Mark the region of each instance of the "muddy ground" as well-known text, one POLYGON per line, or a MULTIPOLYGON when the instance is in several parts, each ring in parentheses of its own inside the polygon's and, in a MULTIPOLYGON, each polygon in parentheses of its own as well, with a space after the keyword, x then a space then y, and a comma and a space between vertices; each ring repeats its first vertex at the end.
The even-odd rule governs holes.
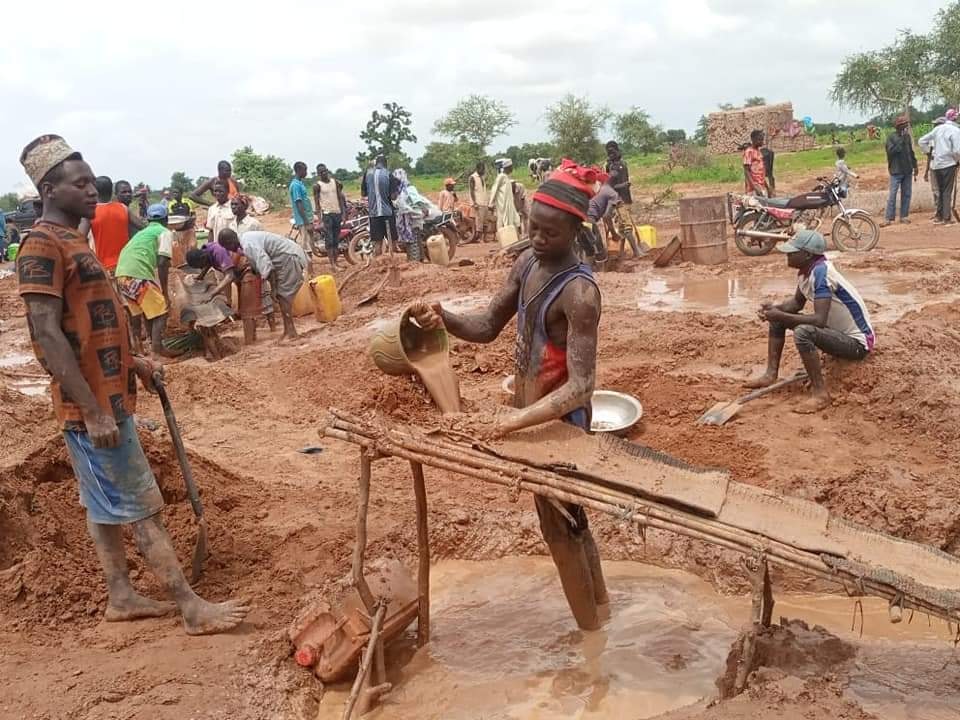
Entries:
MULTIPOLYGON (((437 413, 417 381, 381 376, 364 353, 372 326, 422 296, 466 305, 484 302, 508 270, 491 262, 486 247, 471 246, 457 254, 474 262, 444 269, 428 265, 405 270, 401 287, 385 289, 373 305, 353 307, 375 278, 365 277, 345 293, 346 314, 331 326, 301 319, 302 342, 278 348, 272 335, 214 365, 198 357, 168 366, 168 383, 208 515, 213 553, 198 589, 207 598, 247 597, 256 608, 237 632, 211 638, 187 638, 174 617, 128 624, 102 624, 105 590, 77 499, 76 487, 45 396, 23 394, 41 368, 20 355, 31 353, 14 277, 0 279, 0 673, 7 680, 0 701, 1 718, 314 718, 324 689, 293 663, 284 632, 298 611, 347 571, 352 544, 357 458, 355 447, 317 438, 326 408, 376 409, 404 420, 430 423, 437 413), (298 454, 297 449, 322 444, 319 455, 298 454)), ((644 404, 644 419, 628 437, 696 464, 728 468, 736 480, 815 500, 852 521, 956 553, 960 550, 960 330, 960 233, 925 221, 884 231, 880 247, 869 255, 836 257, 837 265, 855 279, 874 314, 878 350, 863 364, 828 361, 826 368, 835 404, 815 417, 790 412, 802 389, 759 400, 722 428, 699 428, 693 422, 710 404, 740 395, 742 380, 764 362, 766 329, 753 315, 759 300, 792 295, 792 278, 781 257, 745 258, 732 250, 729 263, 715 268, 683 264, 656 271, 648 259, 600 277, 603 303, 598 386, 633 394, 644 404)), ((771 652, 748 694, 713 706, 707 699, 669 718, 789 718, 946 717, 960 696, 960 681, 949 642, 897 641, 878 656, 868 629, 865 639, 837 628, 813 640, 818 658, 841 642, 835 661, 813 666, 807 653, 771 652), (890 667, 903 695, 922 699, 876 715, 848 692, 853 665, 890 667), (921 688, 910 684, 919 657, 926 661, 921 688)), ((508 491, 427 469, 434 559, 485 560, 545 553, 529 496, 512 503, 508 491)), ((604 559, 635 560, 694 573, 722 594, 737 595, 748 588, 737 556, 669 533, 648 531, 644 539, 611 519, 595 517, 595 531, 604 559)), ((385 460, 375 465, 370 554, 412 561, 416 544, 411 483, 403 463, 385 460)), ((163 515, 182 558, 188 559, 193 538, 192 518, 157 400, 140 394, 141 436, 168 503, 163 515)), ((496 395, 511 368, 513 328, 488 347, 454 342, 453 359, 466 398, 496 395)), ((774 592, 841 592, 838 588, 777 572, 774 592)), ((131 546, 127 555, 138 588, 158 596, 161 590, 131 546)), ((454 717, 427 704, 418 717, 454 717)), ((799 364, 788 345, 786 371, 799 364)))

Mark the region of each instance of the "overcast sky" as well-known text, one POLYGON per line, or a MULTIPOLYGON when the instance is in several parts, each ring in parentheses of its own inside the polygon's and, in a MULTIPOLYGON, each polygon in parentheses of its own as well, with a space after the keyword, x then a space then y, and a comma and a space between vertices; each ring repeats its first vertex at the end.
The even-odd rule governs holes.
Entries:
POLYGON ((473 92, 500 98, 516 113, 518 125, 491 149, 545 138, 543 108, 570 91, 618 111, 637 104, 659 123, 692 131, 700 115, 752 95, 793 102, 797 116, 822 121, 853 121, 861 118, 833 107, 826 96, 844 55, 878 47, 890 42, 899 28, 927 31, 942 1, 920 0, 902 3, 875 0, 410 0, 382 3, 372 0, 275 0, 271 2, 136 4, 121 12, 67 0, 46 0, 31 10, 6 13, 0 55, 0 193, 25 182, 17 159, 24 144, 41 133, 58 132, 85 155, 96 173, 163 186, 176 169, 193 176, 214 174, 217 161, 243 145, 293 161, 354 168, 360 132, 374 107, 393 100, 411 109, 419 144, 406 150, 414 159, 431 139, 432 122, 461 97, 473 92))

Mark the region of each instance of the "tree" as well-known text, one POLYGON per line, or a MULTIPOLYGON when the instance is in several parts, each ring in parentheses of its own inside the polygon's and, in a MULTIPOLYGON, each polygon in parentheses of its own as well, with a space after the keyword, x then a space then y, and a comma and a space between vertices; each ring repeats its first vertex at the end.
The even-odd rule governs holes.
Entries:
POLYGON ((686 131, 682 129, 669 129, 659 133, 658 142, 661 145, 672 145, 685 143, 687 139, 686 131))
POLYGON ((362 169, 372 159, 379 155, 384 155, 387 159, 388 167, 409 167, 412 160, 401 150, 404 142, 417 142, 417 137, 411 132, 412 116, 410 112, 395 102, 382 104, 383 114, 378 110, 373 111, 364 131, 360 132, 360 139, 365 143, 367 150, 356 155, 358 164, 362 169))
POLYGON ((186 193, 192 191, 196 186, 193 180, 190 178, 182 171, 178 171, 171 174, 170 187, 172 191, 178 189, 186 193))
POLYGON ((736 109, 736 106, 732 103, 727 102, 725 103, 719 103, 717 108, 721 111, 730 111, 736 109))
POLYGON ((877 111, 882 114, 907 112, 914 102, 925 102, 935 95, 936 78, 933 70, 935 57, 933 41, 927 36, 914 34, 909 31, 902 31, 892 44, 879 50, 854 54, 846 58, 832 88, 831 97, 839 106, 848 106, 862 112, 877 111))
POLYGON ((0 211, 5 211, 7 212, 16 210, 19 202, 17 194, 13 192, 9 192, 0 196, 0 211))
POLYGON ((955 1, 939 11, 931 37, 934 59, 933 65, 936 70, 934 81, 939 95, 949 104, 955 105, 960 98, 960 1, 955 1))
POLYGON ((627 111, 616 116, 613 123, 614 132, 623 152, 632 154, 637 153, 651 153, 657 151, 661 144, 659 137, 662 131, 660 126, 651 124, 649 114, 638 107, 633 107, 627 111))
POLYGON ((586 97, 578 97, 570 93, 553 105, 546 108, 545 114, 549 131, 560 155, 582 163, 597 162, 603 155, 603 148, 597 135, 607 126, 612 114, 606 107, 593 108, 586 97))
POLYGON ((285 160, 273 155, 258 155, 249 145, 232 152, 232 164, 235 175, 244 181, 248 189, 263 191, 269 188, 286 185, 292 176, 292 168, 285 160))
POLYGON ((416 162, 415 171, 418 175, 451 175, 458 176, 473 168, 479 159, 483 159, 483 155, 478 155, 474 144, 469 142, 448 143, 434 142, 428 145, 424 153, 416 162))
POLYGON ((553 160, 557 160, 560 154, 559 150, 553 143, 545 142, 538 143, 525 143, 518 146, 514 145, 509 147, 503 152, 498 154, 498 157, 507 157, 511 159, 516 167, 525 167, 530 159, 545 158, 553 160))
POLYGON ((361 173, 357 171, 351 171, 344 168, 337 168, 333 175, 333 177, 343 183, 350 182, 356 180, 360 177, 361 173))
POLYGON ((753 107, 762 106, 767 104, 766 98, 759 96, 753 96, 745 99, 744 103, 744 107, 753 107))
POLYGON ((699 119, 693 139, 693 142, 697 145, 705 146, 707 144, 709 121, 707 115, 702 115, 699 119))
POLYGON ((510 127, 517 125, 513 114, 504 103, 484 95, 472 94, 460 101, 441 118, 434 123, 433 133, 450 138, 454 143, 471 145, 474 153, 479 157, 484 155, 487 148, 494 139, 506 133, 510 127))

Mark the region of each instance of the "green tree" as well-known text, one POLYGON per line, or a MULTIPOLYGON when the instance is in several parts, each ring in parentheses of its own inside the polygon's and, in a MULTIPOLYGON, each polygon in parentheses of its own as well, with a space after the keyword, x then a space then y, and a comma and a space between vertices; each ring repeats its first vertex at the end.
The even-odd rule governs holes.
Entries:
POLYGON ((351 171, 344 168, 338 168, 333 173, 333 177, 342 182, 342 183, 351 182, 358 179, 360 177, 361 173, 355 170, 351 171))
POLYGON ((243 180, 247 189, 262 191, 268 188, 275 188, 279 185, 286 185, 292 176, 292 168, 285 160, 273 155, 258 155, 251 146, 246 146, 233 152, 232 157, 233 172, 239 178, 243 180))
POLYGON ((509 157, 514 163, 515 167, 526 167, 529 159, 546 158, 553 160, 557 160, 560 154, 559 150, 555 144, 548 142, 541 142, 537 143, 525 143, 518 146, 516 145, 510 146, 504 151, 496 156, 501 157, 509 157))
POLYGON ((582 163, 597 162, 603 155, 603 147, 598 136, 601 131, 605 129, 612 115, 606 107, 593 107, 587 98, 575 96, 571 93, 546 109, 545 113, 548 129, 560 155, 582 163))
POLYGON ((192 191, 196 186, 193 180, 190 178, 182 171, 178 171, 171 174, 170 188, 182 190, 185 193, 192 191))
POLYGON ((703 146, 707 145, 709 121, 707 115, 702 115, 699 119, 693 138, 693 142, 697 145, 703 146))
POLYGON ((657 151, 662 143, 659 138, 663 128, 651 123, 649 114, 638 107, 633 107, 627 111, 616 116, 613 122, 614 133, 623 151, 630 154, 639 153, 651 153, 657 151))
POLYGON ((16 210, 18 206, 18 198, 17 194, 13 192, 0 195, 0 211, 5 211, 7 212, 16 210))
POLYGON ((481 157, 494 139, 506 133, 510 127, 516 125, 515 117, 504 103, 484 95, 473 94, 461 100, 442 117, 435 122, 433 132, 441 136, 449 138, 456 144, 472 146, 474 154, 481 157))
POLYGON ((832 88, 831 97, 837 105, 850 107, 865 113, 875 111, 884 114, 908 112, 914 102, 925 102, 935 96, 937 83, 934 68, 935 54, 933 41, 927 36, 901 31, 893 44, 879 50, 854 54, 846 58, 832 88))
POLYGON ((402 151, 402 145, 407 142, 417 142, 417 138, 412 132, 412 116, 410 112, 395 102, 382 104, 383 112, 374 109, 365 129, 360 134, 360 139, 366 144, 366 152, 362 152, 357 155, 357 162, 361 168, 365 167, 368 161, 381 154, 385 156, 389 167, 410 167, 411 159, 402 151))
POLYGON ((753 96, 745 99, 744 103, 744 107, 754 107, 766 105, 767 101, 765 97, 759 96, 753 96))
POLYGON ((416 162, 415 171, 418 175, 451 175, 458 176, 472 170, 478 160, 484 157, 477 154, 476 145, 470 142, 445 143, 439 142, 432 142, 427 147, 424 153, 416 162))
POLYGON ((685 143, 687 139, 686 131, 682 129, 669 129, 659 133, 658 142, 661 145, 672 145, 685 143))
POLYGON ((943 100, 954 106, 960 98, 960 1, 955 1, 939 11, 931 37, 934 59, 935 76, 934 81, 937 91, 943 100))

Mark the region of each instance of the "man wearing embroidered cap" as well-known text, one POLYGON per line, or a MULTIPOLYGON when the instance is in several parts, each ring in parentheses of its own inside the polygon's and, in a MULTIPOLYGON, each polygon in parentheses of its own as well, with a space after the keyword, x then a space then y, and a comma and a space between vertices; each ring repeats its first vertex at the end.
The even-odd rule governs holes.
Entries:
POLYGON ((900 194, 900 223, 910 224, 909 216, 913 182, 918 178, 918 165, 909 129, 910 125, 909 117, 903 115, 894 120, 895 131, 888 136, 886 143, 886 152, 890 177, 890 185, 884 220, 880 227, 885 227, 893 223, 896 216, 897 198, 898 190, 900 194))
POLYGON ((129 525, 147 564, 179 607, 188 634, 221 633, 239 624, 249 609, 244 602, 209 603, 195 594, 184 577, 170 539, 159 517, 164 501, 139 442, 134 421, 137 377, 149 391, 155 390, 153 377, 163 369, 149 360, 131 354, 127 320, 110 278, 78 229, 81 219, 93 219, 99 197, 89 165, 57 135, 45 135, 28 144, 19 159, 43 198, 43 214, 22 245, 17 261, 18 289, 25 302, 35 355, 50 377, 53 403, 78 483, 80 500, 87 513, 87 525, 106 577, 108 598, 105 621, 117 621, 166 615, 174 610, 174 603, 156 601, 136 593, 130 582, 120 525, 129 525))
POLYGON ((115 273, 118 287, 132 318, 135 342, 139 342, 141 317, 146 318, 153 357, 172 357, 178 354, 166 349, 162 342, 169 305, 167 283, 173 245, 173 234, 167 227, 167 206, 161 202, 149 206, 147 210, 148 225, 133 236, 120 253, 115 273))
POLYGON ((795 344, 811 384, 811 397, 794 410, 801 413, 812 413, 827 408, 832 402, 824 380, 818 350, 845 360, 863 361, 875 346, 875 335, 867 307, 857 290, 824 256, 826 245, 823 235, 811 230, 801 230, 789 242, 777 244, 777 249, 787 255, 788 266, 798 271, 798 286, 793 297, 778 305, 764 303, 758 311, 759 318, 769 324, 767 369, 763 374, 746 384, 751 388, 767 387, 777 381, 787 329, 793 329, 795 344), (800 314, 807 302, 813 302, 814 314, 800 314))
MULTIPOLYGON (((573 248, 581 225, 587 217, 588 203, 601 172, 595 168, 582 168, 565 159, 558 170, 535 192, 529 218, 529 233, 532 247, 519 256, 504 286, 496 294, 485 311, 472 314, 456 314, 434 303, 419 302, 410 311, 423 328, 433 329, 444 326, 450 333, 469 342, 488 343, 496 339, 513 316, 517 315, 517 336, 514 409, 496 420, 492 426, 480 427, 480 435, 494 437, 559 419, 589 431, 591 420, 591 401, 596 375, 597 334, 601 305, 600 291, 589 267, 580 263, 573 248)), ((597 629, 607 614, 609 602, 596 547, 582 506, 564 503, 564 510, 573 520, 573 524, 553 504, 538 496, 535 500, 543 536, 552 554, 568 602, 580 628, 597 629)))

